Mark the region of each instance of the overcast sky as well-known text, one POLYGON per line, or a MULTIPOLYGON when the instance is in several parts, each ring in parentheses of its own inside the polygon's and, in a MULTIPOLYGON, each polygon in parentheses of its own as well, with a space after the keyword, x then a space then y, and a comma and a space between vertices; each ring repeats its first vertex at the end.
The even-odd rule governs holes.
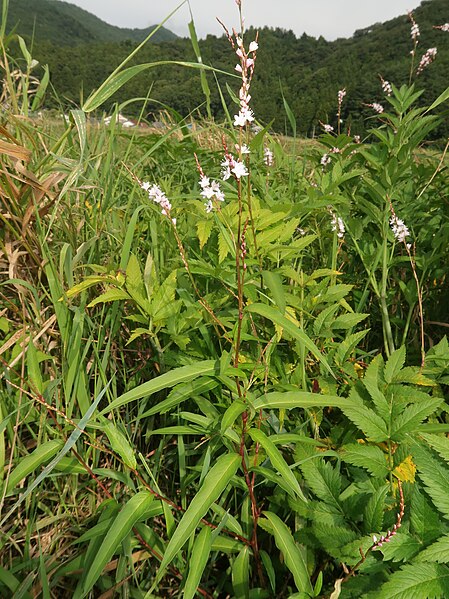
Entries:
MULTIPOLYGON (((246 25, 279 27, 293 30, 299 37, 303 32, 316 37, 323 35, 327 40, 350 36, 356 30, 406 13, 408 9, 415 9, 421 0, 242 0, 246 19, 246 25)), ((141 28, 158 23, 180 4, 182 0, 68 0, 96 15, 108 23, 122 27, 141 28)), ((190 0, 198 35, 203 38, 209 33, 221 35, 222 31, 216 20, 217 16, 230 28, 238 26, 238 11, 234 0, 190 0)), ((178 35, 187 36, 187 24, 190 19, 187 2, 177 12, 166 25, 170 29, 178 35)))

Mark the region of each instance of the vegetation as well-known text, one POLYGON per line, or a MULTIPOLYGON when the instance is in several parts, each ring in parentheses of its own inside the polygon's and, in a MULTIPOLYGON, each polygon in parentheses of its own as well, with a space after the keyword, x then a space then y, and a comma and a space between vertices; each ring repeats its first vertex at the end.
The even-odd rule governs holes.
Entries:
MULTIPOLYGON (((392 82, 408 82, 410 70, 410 29, 408 19, 404 16, 358 31, 350 38, 329 42, 322 38, 316 39, 305 34, 298 39, 292 31, 264 28, 258 33, 261 44, 253 86, 256 117, 265 125, 270 123, 274 131, 291 135, 292 131, 283 108, 284 97, 295 115, 296 128, 300 135, 309 137, 319 134, 321 121, 336 126, 335 99, 338 90, 345 87, 348 94, 343 110, 345 125, 351 128, 352 134, 366 135, 367 119, 373 114, 368 104, 383 101, 379 75, 392 82)), ((83 43, 79 36, 73 34, 73 44, 61 46, 61 28, 53 18, 49 23, 43 11, 49 0, 33 3, 37 17, 33 55, 43 65, 48 65, 60 100, 66 108, 81 105, 80 89, 85 99, 134 48, 132 41, 126 41, 122 31, 120 43, 98 31, 110 27, 84 11, 83 25, 91 30, 90 19, 96 19, 95 38, 105 43, 83 43), (39 33, 39 23, 48 23, 44 36, 39 33)), ((185 117, 194 112, 207 117, 202 90, 191 70, 166 66, 143 72, 118 92, 103 106, 110 111, 114 102, 124 103, 128 98, 146 98, 150 89, 151 102, 145 105, 145 115, 151 120, 157 119, 162 103, 185 117)), ((434 65, 419 76, 419 88, 425 90, 419 105, 427 105, 445 89, 449 78, 449 35, 432 27, 445 23, 448 17, 448 0, 430 0, 421 4, 415 15, 421 30, 421 42, 417 49, 417 62, 429 47, 438 47, 438 54, 434 65)), ((177 39, 163 44, 147 44, 135 59, 135 64, 168 60, 196 60, 190 39, 177 39)), ((210 36, 199 42, 203 62, 229 73, 234 69, 233 57, 229 55, 227 38, 210 36)), ((225 95, 228 84, 236 91, 237 86, 228 76, 211 73, 207 75, 211 92, 211 112, 216 119, 223 119, 225 115, 220 96, 220 89, 225 95)), ((449 134, 446 118, 432 133, 432 139, 445 140, 449 134)), ((144 104, 142 100, 127 106, 127 116, 138 116, 144 104)), ((31 24, 26 28, 22 15, 17 31, 25 36, 31 34, 31 24)), ((72 5, 56 2, 72 12, 80 9, 72 5)), ((59 104, 47 98, 45 106, 59 108, 59 104)), ((18 16, 9 16, 10 27, 18 20, 18 16)), ((15 0, 11 8, 20 6, 20 0, 15 0)), ((64 40, 70 40, 72 36, 64 33, 64 40)), ((249 29, 248 36, 254 36, 256 32, 249 29)))
MULTIPOLYGON (((58 46, 70 46, 90 44, 102 42, 112 42, 119 43, 127 41, 141 43, 155 27, 155 25, 142 29, 134 29, 122 28, 108 24, 89 12, 71 3, 58 0, 35 0, 31 3, 27 0, 14 0, 9 7, 8 21, 13 28, 25 38, 35 43, 50 42, 58 46)), ((161 42, 176 39, 176 35, 167 29, 161 27, 154 36, 153 41, 161 42)))
POLYGON ((0 526, 0 597, 266 598, 444 599, 449 596, 449 419, 448 415, 449 345, 446 337, 449 249, 447 150, 424 146, 442 125, 440 115, 449 98, 449 88, 427 101, 415 60, 411 83, 383 81, 382 112, 373 111, 364 142, 347 131, 349 88, 336 90, 330 114, 338 115, 314 143, 299 142, 295 113, 284 94, 281 101, 292 136, 287 140, 253 129, 264 47, 252 30, 226 39, 228 53, 240 63, 238 93, 222 94, 223 122, 212 119, 213 93, 207 77, 221 71, 199 66, 194 24, 190 24, 196 60, 178 65, 194 76, 211 116, 192 126, 174 109, 163 132, 121 128, 114 117, 124 106, 116 105, 109 128, 88 119, 154 65, 123 62, 70 116, 69 122, 34 118, 49 92, 49 72, 34 78, 34 60, 25 42, 0 34, 4 49, 0 150, 0 526))

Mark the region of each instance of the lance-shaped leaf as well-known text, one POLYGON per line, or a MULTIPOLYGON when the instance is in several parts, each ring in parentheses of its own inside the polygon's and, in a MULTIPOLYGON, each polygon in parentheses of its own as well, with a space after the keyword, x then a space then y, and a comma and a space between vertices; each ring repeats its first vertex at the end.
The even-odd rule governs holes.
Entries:
POLYGON ((276 446, 264 432, 258 429, 249 429, 249 434, 253 440, 261 445, 270 459, 272 465, 280 475, 289 490, 289 495, 293 497, 297 496, 304 501, 307 501, 301 489, 298 481, 293 474, 279 449, 276 446))
POLYGON ((148 510, 154 497, 147 491, 141 491, 135 495, 126 503, 117 516, 109 529, 93 562, 89 570, 87 571, 83 585, 83 593, 86 594, 91 590, 98 579, 107 563, 108 563, 120 544, 130 532, 137 521, 143 517, 148 510))
POLYGON ((171 562, 189 538, 209 509, 212 504, 217 500, 232 478, 235 474, 241 461, 241 457, 237 454, 226 454, 218 459, 216 463, 206 476, 202 485, 187 509, 173 535, 166 549, 155 584, 160 581, 166 568, 171 562))
POLYGON ((200 583, 202 575, 206 566, 212 547, 212 540, 211 536, 212 532, 210 527, 204 526, 195 540, 189 562, 189 570, 184 590, 184 599, 193 599, 196 593, 197 588, 200 583))
POLYGON ((313 597, 313 589, 308 572, 307 565, 303 555, 300 549, 295 542, 293 537, 287 525, 274 513, 267 511, 262 513, 268 521, 268 527, 261 519, 259 524, 273 534, 276 545, 282 553, 285 564, 292 574, 294 579, 297 590, 308 593, 313 597))

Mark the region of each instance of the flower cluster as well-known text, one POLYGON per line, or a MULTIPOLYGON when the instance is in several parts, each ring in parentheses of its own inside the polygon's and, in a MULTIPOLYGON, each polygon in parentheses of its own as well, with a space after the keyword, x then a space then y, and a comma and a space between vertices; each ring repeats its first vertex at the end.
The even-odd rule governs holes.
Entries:
MULTIPOLYGON (((398 242, 405 243, 407 238, 411 235, 408 228, 405 224, 404 221, 400 219, 393 213, 390 219, 390 224, 393 234, 395 238, 398 242)), ((409 247, 409 244, 406 245, 409 247)))
POLYGON ((326 134, 327 133, 332 133, 334 131, 334 127, 329 124, 322 124, 323 128, 326 134))
POLYGON ((264 150, 264 158, 263 158, 265 166, 269 167, 273 166, 274 162, 274 156, 272 151, 267 147, 265 147, 264 150))
POLYGON ((250 43, 248 51, 245 50, 242 38, 235 33, 235 43, 229 35, 229 38, 234 48, 237 46, 236 53, 239 58, 239 62, 235 68, 237 72, 241 73, 242 79, 242 84, 239 93, 240 109, 238 115, 234 115, 234 127, 244 127, 254 121, 254 116, 253 111, 249 108, 249 104, 251 97, 249 93, 250 84, 252 79, 258 46, 257 40, 250 43))
POLYGON ((344 97, 346 96, 346 89, 344 88, 338 91, 338 104, 340 110, 344 97))
POLYGON ((248 176, 248 171, 246 165, 242 162, 235 159, 231 154, 226 154, 224 160, 221 164, 222 168, 222 179, 225 181, 233 175, 237 180, 244 176, 248 176))
POLYGON ((333 232, 337 232, 337 236, 339 239, 343 239, 345 232, 345 226, 343 221, 340 216, 339 218, 334 212, 331 211, 332 218, 331 223, 332 230, 333 232))
MULTIPOLYGON (((142 189, 148 193, 149 199, 157 204, 161 206, 161 213, 166 216, 169 216, 172 206, 165 194, 158 186, 154 184, 152 185, 148 182, 141 182, 140 185, 142 189)), ((175 220, 171 219, 173 223, 176 224, 175 220)))
POLYGON ((419 40, 418 39, 420 36, 420 30, 418 25, 414 19, 413 13, 410 10, 408 13, 408 17, 411 22, 411 36, 414 43, 417 44, 419 40))
POLYGON ((438 29, 445 32, 449 32, 449 23, 446 23, 440 26, 435 26, 432 28, 437 29, 438 29))
POLYGON ((371 108, 378 114, 382 114, 384 111, 384 109, 382 105, 376 102, 375 103, 369 104, 366 105, 371 108))
POLYGON ((388 96, 391 96, 393 91, 390 82, 387 81, 380 77, 381 81, 381 84, 383 92, 388 96))
POLYGON ((225 198, 224 194, 220 188, 219 183, 214 180, 210 181, 209 177, 208 177, 203 174, 201 177, 199 182, 202 189, 200 195, 207 200, 205 204, 205 208, 207 213, 213 212, 214 206, 214 200, 216 201, 223 202, 225 198))
POLYGON ((437 52, 437 47, 432 47, 434 48, 429 48, 426 52, 422 57, 417 69, 417 75, 418 75, 428 66, 435 60, 437 52))
POLYGON ((331 162, 331 158, 330 158, 329 154, 325 153, 321 158, 320 162, 322 166, 326 166, 327 165, 331 162))

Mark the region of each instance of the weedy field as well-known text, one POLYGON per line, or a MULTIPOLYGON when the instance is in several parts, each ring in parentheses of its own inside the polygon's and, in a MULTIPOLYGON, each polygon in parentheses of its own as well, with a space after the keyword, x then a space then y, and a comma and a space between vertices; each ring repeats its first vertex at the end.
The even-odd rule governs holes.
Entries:
MULTIPOLYGON (((222 93, 228 119, 222 124, 203 119, 194 127, 172 111, 170 125, 158 133, 89 123, 117 88, 149 65, 121 67, 62 124, 31 118, 48 94, 49 76, 33 79, 33 58, 22 39, 20 57, 9 54, 10 37, 1 29, 3 86, 0 125, 0 597, 99 597, 320 598, 424 599, 449 597, 449 426, 447 396, 449 381, 448 309, 449 229, 449 184, 445 150, 422 148, 438 121, 432 112, 449 100, 449 89, 427 107, 420 106, 419 70, 430 66, 418 60, 416 25, 411 14, 412 46, 416 55, 409 83, 382 81, 383 104, 374 102, 368 138, 353 138, 339 117, 347 95, 343 87, 335 100, 336 125, 322 124, 323 134, 314 142, 270 136, 269 126, 253 132, 257 117, 251 109, 251 85, 260 41, 229 32, 229 53, 236 52, 237 78, 230 73, 230 100, 222 93)), ((208 102, 206 66, 185 64, 202 85, 208 102)), ((295 134, 295 118, 286 102, 285 112, 295 134)))

